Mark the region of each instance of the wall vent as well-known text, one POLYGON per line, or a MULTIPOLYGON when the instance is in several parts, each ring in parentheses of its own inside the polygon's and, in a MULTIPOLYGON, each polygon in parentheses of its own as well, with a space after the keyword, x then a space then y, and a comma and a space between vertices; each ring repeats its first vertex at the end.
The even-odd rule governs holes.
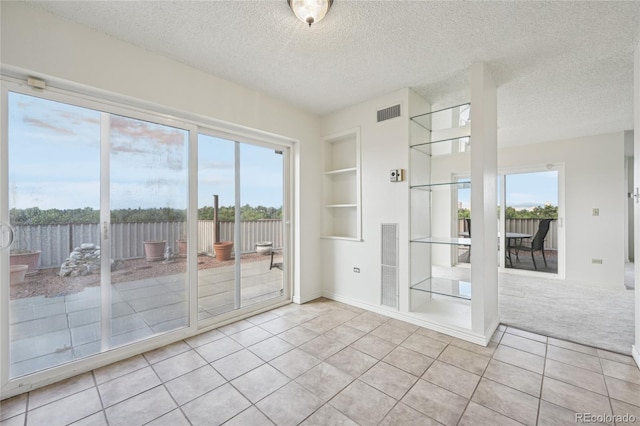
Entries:
POLYGON ((398 223, 394 224, 381 224, 381 304, 390 307, 397 309, 398 305, 398 245, 399 241, 398 236, 398 223))
POLYGON ((399 117, 401 114, 400 104, 386 108, 377 111, 377 122, 380 122, 394 118, 399 117))

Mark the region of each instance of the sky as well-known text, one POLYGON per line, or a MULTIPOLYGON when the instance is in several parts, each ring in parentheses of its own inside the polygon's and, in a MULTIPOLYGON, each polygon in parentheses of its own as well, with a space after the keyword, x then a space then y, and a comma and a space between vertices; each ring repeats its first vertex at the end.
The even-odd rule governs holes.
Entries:
MULTIPOLYGON (((17 93, 9 93, 9 202, 11 208, 71 209, 88 207, 100 209, 100 133, 102 112, 17 93)), ((168 207, 185 210, 187 204, 187 156, 188 132, 181 129, 112 114, 105 114, 110 121, 110 201, 112 209, 168 207)), ((241 204, 281 208, 283 197, 283 157, 270 149, 240 143, 241 204)), ((235 158, 234 149, 235 142, 199 135, 198 169, 198 206, 212 205, 212 194, 219 194, 220 207, 235 204, 234 177, 235 158)))
MULTIPOLYGON (((9 93, 9 207, 24 208, 30 207, 68 209, 90 207, 99 210, 100 200, 100 142, 101 112, 17 93, 9 93)), ((170 208, 185 209, 187 205, 187 151, 188 133, 180 129, 108 113, 110 124, 110 200, 112 209, 131 208, 170 208)), ((283 203, 283 157, 271 149, 240 143, 240 159, 241 205, 261 206, 280 208, 283 203)), ((212 206, 214 193, 219 195, 219 206, 230 206, 235 204, 235 142, 205 135, 198 135, 198 207, 212 206)), ((548 203, 557 205, 558 192, 557 171, 507 175, 507 205, 517 209, 530 208, 548 203)), ((460 190, 457 196, 462 205, 468 209, 470 190, 460 190)))
MULTIPOLYGON (((543 206, 548 203, 554 206, 558 206, 558 175, 557 171, 543 171, 545 172, 521 173, 515 173, 506 175, 506 206, 515 208, 516 210, 529 209, 539 206, 543 206)), ((470 189, 458 189, 458 201, 462 208, 469 208, 470 202, 470 189)), ((499 184, 499 191, 501 191, 499 184)))

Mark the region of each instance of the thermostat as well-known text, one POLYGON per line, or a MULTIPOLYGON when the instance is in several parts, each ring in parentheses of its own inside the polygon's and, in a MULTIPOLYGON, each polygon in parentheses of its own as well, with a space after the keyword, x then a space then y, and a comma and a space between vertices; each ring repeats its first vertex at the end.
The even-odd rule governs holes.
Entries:
POLYGON ((398 182, 403 181, 404 177, 404 170, 402 169, 393 169, 391 170, 390 171, 390 181, 393 182, 398 182))

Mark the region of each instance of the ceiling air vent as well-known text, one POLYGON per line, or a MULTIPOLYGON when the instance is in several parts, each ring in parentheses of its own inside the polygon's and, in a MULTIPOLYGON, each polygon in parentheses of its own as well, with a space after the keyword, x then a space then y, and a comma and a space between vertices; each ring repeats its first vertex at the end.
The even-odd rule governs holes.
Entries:
POLYGON ((377 111, 377 122, 381 122, 387 120, 398 117, 401 115, 400 104, 383 109, 377 111))

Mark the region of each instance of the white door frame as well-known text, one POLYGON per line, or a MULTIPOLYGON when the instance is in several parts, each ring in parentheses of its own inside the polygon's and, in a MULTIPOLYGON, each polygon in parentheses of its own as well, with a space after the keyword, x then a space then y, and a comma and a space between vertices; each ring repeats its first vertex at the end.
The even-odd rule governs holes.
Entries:
POLYGON ((538 277, 543 273, 545 278, 565 279, 566 270, 565 241, 565 193, 564 189, 565 185, 565 173, 564 164, 553 164, 501 169, 497 170, 500 181, 498 196, 500 208, 499 220, 500 244, 501 249, 505 250, 505 230, 506 190, 505 183, 507 175, 539 172, 554 171, 558 172, 558 208, 557 231, 557 242, 558 270, 556 274, 541 272, 514 269, 505 267, 505 256, 499 256, 499 271, 518 275, 538 277))
MULTIPOLYGON (((634 59, 634 87, 633 91, 634 99, 634 109, 633 113, 634 119, 634 222, 634 253, 640 253, 640 44, 635 48, 634 59)), ((635 265, 635 343, 632 347, 632 355, 640 369, 640 262, 636 258, 635 265)))

